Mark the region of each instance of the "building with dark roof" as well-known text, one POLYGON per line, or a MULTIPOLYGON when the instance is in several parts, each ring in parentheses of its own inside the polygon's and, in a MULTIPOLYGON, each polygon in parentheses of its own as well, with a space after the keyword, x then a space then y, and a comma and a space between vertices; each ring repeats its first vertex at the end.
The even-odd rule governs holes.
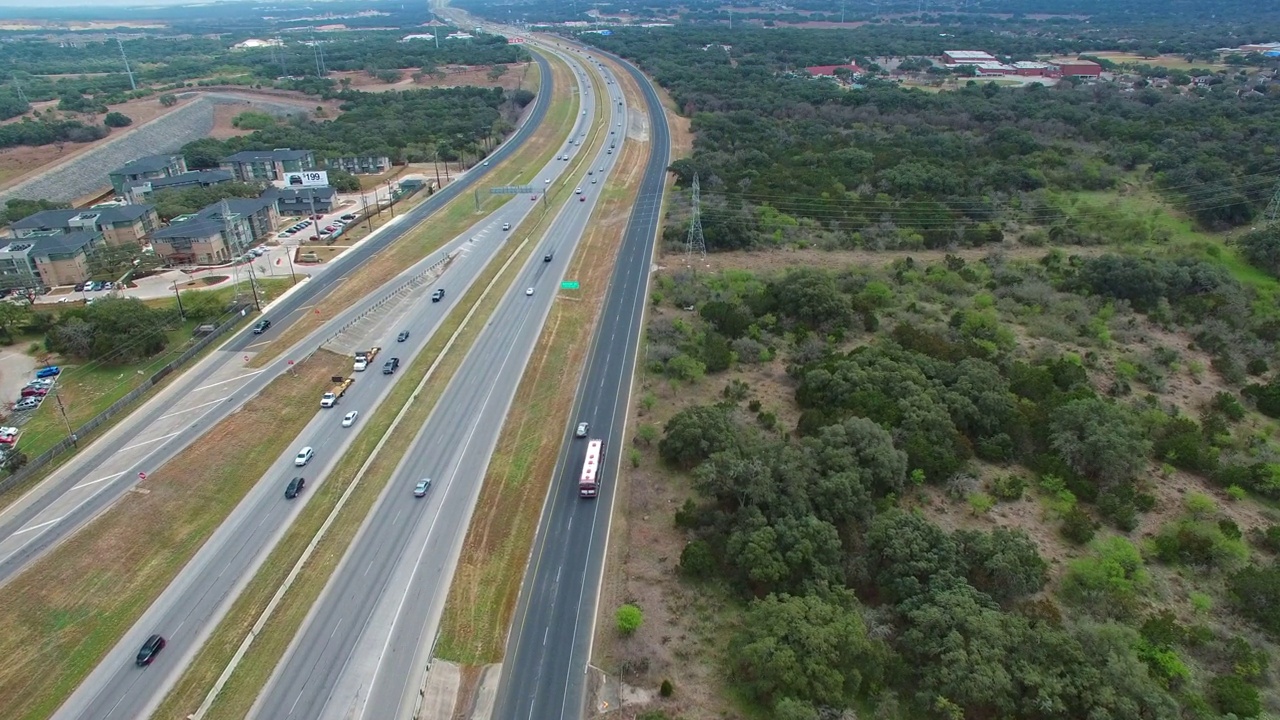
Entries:
POLYGON ((38 232, 9 242, 0 248, 0 285, 6 289, 19 288, 51 287, 76 284, 88 280, 90 275, 88 256, 104 243, 102 234, 94 229, 69 232, 48 231, 38 232))
POLYGON ((223 159, 220 167, 232 173, 235 179, 244 182, 267 182, 282 179, 287 172, 298 172, 316 167, 313 151, 284 148, 266 151, 262 150, 244 151, 223 159))
POLYGON ((192 187, 208 187, 218 184, 231 181, 235 178, 230 171, 219 169, 193 171, 171 176, 146 180, 135 184, 131 183, 125 190, 124 195, 129 202, 136 203, 146 202, 154 191, 192 187))
POLYGON ((348 157, 328 158, 324 163, 327 168, 343 170, 352 174, 380 174, 388 171, 391 167, 391 162, 389 156, 346 156, 348 157))
POLYGON ((152 233, 150 237, 153 249, 168 264, 216 265, 228 262, 268 237, 279 218, 274 197, 263 197, 246 199, 234 198, 209 206, 192 215, 176 218, 166 227, 152 233))
POLYGON ((263 194, 263 198, 270 197, 275 199, 278 213, 283 216, 293 215, 308 216, 314 213, 327 214, 333 209, 336 200, 337 192, 333 187, 324 186, 311 188, 270 188, 263 194))
POLYGON ((133 160, 108 175, 116 193, 123 195, 129 187, 154 179, 176 176, 188 172, 184 157, 178 154, 147 156, 133 160))
POLYGON ((144 237, 161 225, 154 206, 143 204, 98 206, 87 209, 44 210, 9 225, 9 232, 13 238, 23 238, 38 234, 47 234, 51 232, 71 233, 79 231, 92 231, 100 233, 108 245, 141 245, 144 237))

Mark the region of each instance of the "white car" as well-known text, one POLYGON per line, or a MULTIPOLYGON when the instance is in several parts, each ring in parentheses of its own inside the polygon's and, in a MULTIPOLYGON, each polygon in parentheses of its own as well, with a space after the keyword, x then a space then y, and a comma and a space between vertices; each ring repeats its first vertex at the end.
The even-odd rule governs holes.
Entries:
POLYGON ((502 228, 503 231, 509 231, 510 229, 510 223, 503 223, 502 228))
POLYGON ((580 422, 577 426, 575 433, 575 437, 580 438, 584 438, 588 435, 589 425, 587 422, 580 422))
POLYGON ((526 296, 532 296, 534 293, 534 288, 532 287, 528 287, 525 292, 526 296))
POLYGON ((300 450, 295 459, 295 466, 300 467, 307 465, 310 460, 314 457, 314 451, 312 447, 308 446, 300 450))
POLYGON ((351 427, 357 419, 358 415, 358 411, 351 411, 345 415, 342 421, 342 427, 351 427))
POLYGON ((582 194, 582 192, 583 192, 581 187, 579 187, 575 189, 575 194, 582 194))
POLYGON ((597 184, 597 178, 592 178, 591 180, 591 184, 597 184))
POLYGON ((548 178, 544 179, 544 184, 548 184, 552 181, 548 178))

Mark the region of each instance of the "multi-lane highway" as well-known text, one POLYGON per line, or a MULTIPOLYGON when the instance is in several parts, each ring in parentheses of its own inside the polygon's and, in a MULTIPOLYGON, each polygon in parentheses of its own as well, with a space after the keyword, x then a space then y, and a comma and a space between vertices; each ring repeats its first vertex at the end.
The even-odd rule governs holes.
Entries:
MULTIPOLYGON (((381 345, 383 352, 368 371, 351 374, 357 380, 336 408, 320 411, 293 445, 278 458, 266 476, 244 499, 164 593, 59 710, 57 718, 143 718, 153 710, 244 586, 339 458, 369 414, 388 393, 395 377, 381 374, 381 361, 399 356, 405 366, 417 354, 501 246, 521 239, 512 236, 526 216, 543 212, 542 203, 532 203, 520 195, 401 275, 400 279, 411 277, 446 255, 454 258, 441 278, 417 289, 412 297, 376 321, 365 331, 361 345, 381 345), (141 671, 131 663, 135 650, 148 635, 157 632, 167 637, 170 644, 151 667, 141 671), (299 499, 288 501, 283 498, 284 484, 295 475, 306 477, 308 485, 299 499), (317 448, 317 456, 306 468, 293 467, 294 453, 303 445, 317 448), (362 414, 355 428, 341 428, 341 416, 354 409, 362 414), (447 289, 444 301, 431 303, 428 294, 435 288, 447 289), (396 343, 396 335, 406 329, 410 334, 407 342, 396 343), (502 230, 507 223, 515 230, 502 230)), ((376 292, 357 306, 335 318, 303 342, 312 348, 379 298, 376 292)), ((550 186, 574 163, 553 160, 536 175, 550 186)), ((253 378, 271 375, 288 361, 284 357, 253 378)), ((586 117, 577 122, 585 128, 586 117)))
POLYGON ((577 487, 587 441, 573 439, 570 426, 542 516, 508 643, 493 718, 504 720, 576 720, 584 716, 585 680, 605 552, 618 465, 622 455, 627 405, 654 246, 658 231, 665 173, 670 153, 669 133, 662 107, 650 82, 637 69, 615 57, 642 88, 647 106, 651 154, 629 222, 579 389, 571 425, 582 420, 591 423, 590 438, 604 439, 603 488, 598 499, 579 499, 577 487))
MULTIPOLYGON (((489 157, 489 164, 475 167, 347 253, 338 257, 277 303, 269 311, 274 326, 262 337, 244 330, 86 448, 35 489, 0 513, 0 582, 4 581, 102 511, 138 482, 138 472, 151 472, 196 440, 205 431, 230 414, 287 368, 286 359, 299 356, 293 351, 257 373, 246 368, 242 356, 277 335, 374 254, 389 246, 475 183, 521 146, 545 118, 553 84, 548 60, 535 54, 543 80, 537 102, 515 133, 489 157)), ((379 298, 375 291, 365 301, 325 325, 339 328, 348 318, 357 316, 379 298)), ((328 330, 320 330, 294 346, 304 356, 328 330)), ((443 257, 449 247, 421 263, 423 268, 443 257)), ((417 270, 409 269, 386 286, 392 287, 417 270)))
MULTIPOLYGON (((448 386, 379 500, 252 711, 251 717, 273 720, 330 718, 384 720, 411 716, 460 549, 500 430, 570 259, 596 204, 599 185, 581 184, 586 201, 569 201, 560 211, 448 386), (432 478, 431 489, 424 498, 415 498, 411 490, 421 478, 432 478)), ((596 118, 591 109, 598 91, 604 93, 603 123, 595 128, 606 137, 626 113, 608 87, 591 82, 584 87, 585 118, 596 118)), ((606 141, 589 163, 596 177, 609 173, 616 158, 606 141)), ((569 151, 577 152, 588 146, 591 136, 574 131, 584 144, 569 151)), ((588 76, 579 66, 574 68, 581 81, 588 76)))

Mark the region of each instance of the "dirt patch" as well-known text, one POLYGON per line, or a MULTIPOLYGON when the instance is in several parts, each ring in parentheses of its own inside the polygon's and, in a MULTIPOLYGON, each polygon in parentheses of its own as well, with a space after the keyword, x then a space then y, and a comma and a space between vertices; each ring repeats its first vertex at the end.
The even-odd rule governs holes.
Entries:
POLYGON ((529 66, 533 63, 514 63, 506 66, 507 70, 495 80, 489 76, 493 66, 476 66, 446 65, 433 72, 423 73, 420 67, 401 70, 402 79, 394 83, 384 83, 362 71, 332 72, 329 77, 340 83, 346 80, 349 88, 367 92, 403 91, 415 89, 461 87, 465 86, 498 87, 510 91, 528 84, 529 66))
POLYGON ((214 107, 214 125, 209 137, 215 139, 223 140, 233 137, 248 135, 253 131, 236 128, 233 123, 234 118, 246 110, 247 106, 226 105, 220 104, 214 107))
POLYGON ((201 441, 153 472, 105 513, 0 589, 0 601, 7 610, 0 620, 0 699, 9 718, 48 717, 160 593, 311 418, 313 413, 296 411, 297 406, 310 405, 332 375, 345 369, 347 359, 322 351, 296 365, 294 373, 275 380, 245 407, 210 430, 201 441), (227 447, 239 448, 232 456, 224 452, 227 447))

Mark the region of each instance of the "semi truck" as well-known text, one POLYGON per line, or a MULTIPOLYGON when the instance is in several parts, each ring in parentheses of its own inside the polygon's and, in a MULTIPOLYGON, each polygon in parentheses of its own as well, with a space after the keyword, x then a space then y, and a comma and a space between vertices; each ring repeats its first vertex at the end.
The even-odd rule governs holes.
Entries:
POLYGON ((322 396, 321 405, 322 408, 332 408, 351 386, 354 382, 354 378, 345 378, 341 376, 334 376, 330 378, 334 384, 332 388, 322 396))
POLYGON ((362 350, 355 353, 354 371, 365 371, 380 351, 382 349, 376 346, 366 351, 362 350))

